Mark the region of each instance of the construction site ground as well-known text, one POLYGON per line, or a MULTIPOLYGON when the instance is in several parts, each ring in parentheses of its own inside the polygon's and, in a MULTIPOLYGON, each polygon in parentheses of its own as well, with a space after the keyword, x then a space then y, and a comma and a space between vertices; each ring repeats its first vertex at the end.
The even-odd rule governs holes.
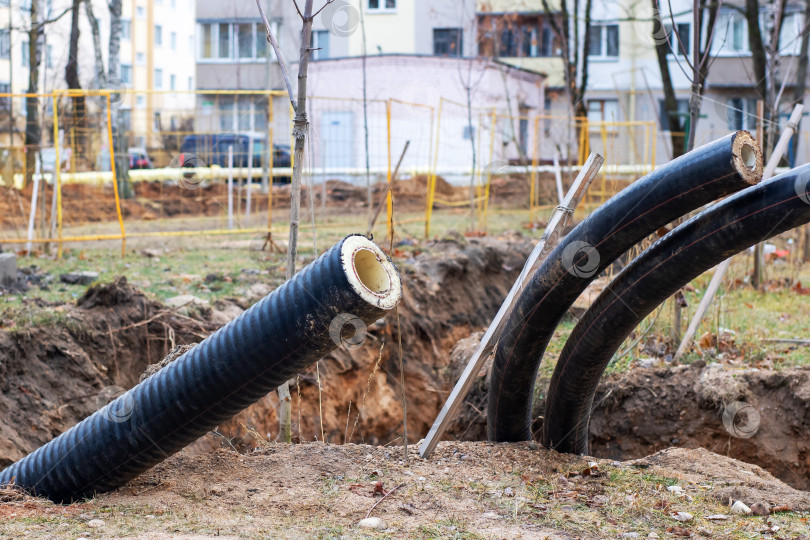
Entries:
MULTIPOLYGON (((794 339, 805 340, 810 274, 798 259, 800 235, 794 231, 774 240, 760 292, 749 286, 750 256, 736 257, 719 296, 698 333, 697 347, 681 361, 673 362, 672 305, 668 302, 640 326, 611 364, 597 396, 591 428, 593 458, 557 454, 530 444, 484 443, 487 376, 482 372, 445 442, 430 461, 419 458, 414 446, 426 433, 480 337, 508 291, 548 217, 517 210, 490 212, 486 234, 464 235, 471 222, 463 209, 437 211, 431 241, 424 240, 419 208, 397 212, 393 258, 403 276, 405 295, 399 308, 410 455, 405 460, 397 323, 393 314, 370 326, 360 349, 336 351, 299 376, 293 388, 293 445, 278 444, 275 394, 271 394, 174 457, 115 492, 61 507, 11 491, 0 493, 0 537, 86 538, 309 537, 533 538, 686 536, 808 538, 810 522, 810 449, 806 440, 810 415, 810 349, 794 339), (744 439, 733 437, 722 424, 722 407, 737 399, 755 403, 764 413, 756 436, 744 439), (739 500, 770 515, 737 515, 728 502, 739 500), (365 515, 382 519, 379 530, 359 527, 365 515)), ((275 234, 277 251, 259 235, 132 238, 122 258, 119 242, 67 244, 62 261, 41 253, 18 257, 22 280, 0 296, 0 466, 11 464, 99 408, 114 390, 133 386, 150 364, 157 363, 176 346, 197 343, 282 283, 285 271, 284 234, 275 234), (61 273, 98 271, 98 283, 91 286, 62 283, 61 273)), ((343 213, 312 225, 303 215, 299 268, 342 236, 349 224, 368 215, 364 208, 353 217, 343 213)), ((539 373, 533 429, 542 428, 543 400, 556 357, 587 300, 583 298, 558 328, 539 373)), ((707 272, 685 289, 687 322, 712 276, 707 272)), ((611 275, 602 276, 588 292, 592 298, 611 275)), ((377 240, 388 247, 383 224, 375 229, 377 240)))

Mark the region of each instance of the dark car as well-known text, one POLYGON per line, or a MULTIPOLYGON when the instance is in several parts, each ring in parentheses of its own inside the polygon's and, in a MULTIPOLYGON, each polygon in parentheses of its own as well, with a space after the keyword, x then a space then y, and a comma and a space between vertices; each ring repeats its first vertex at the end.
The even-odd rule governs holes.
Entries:
MULTIPOLYGON (((189 167, 215 165, 222 167, 228 167, 228 148, 233 147, 233 167, 247 167, 249 154, 248 147, 251 140, 250 136, 243 134, 224 133, 222 134, 195 134, 185 137, 181 146, 181 162, 183 167, 189 167)), ((290 151, 290 146, 286 144, 273 144, 273 167, 290 167, 291 162, 290 151)), ((266 138, 254 136, 252 152, 254 167, 261 167, 266 157, 266 138)), ((290 180, 277 177, 277 181, 288 181, 290 180)))
POLYGON ((150 169, 154 167, 145 149, 136 147, 136 148, 128 148, 128 155, 129 163, 128 167, 130 170, 143 169, 150 169))

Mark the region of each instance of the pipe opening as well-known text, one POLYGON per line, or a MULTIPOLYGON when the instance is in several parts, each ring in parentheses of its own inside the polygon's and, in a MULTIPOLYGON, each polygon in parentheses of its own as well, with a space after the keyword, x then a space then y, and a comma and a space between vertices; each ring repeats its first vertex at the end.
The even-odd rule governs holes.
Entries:
POLYGON ((385 310, 392 309, 397 305, 402 294, 402 287, 399 275, 395 267, 385 253, 375 244, 363 235, 349 235, 342 243, 341 266, 347 278, 354 291, 365 301, 385 310))
POLYGON ((733 161, 737 171, 744 181, 752 185, 756 184, 762 179, 763 165, 763 160, 759 145, 753 137, 746 131, 738 131, 733 141, 732 148, 733 161))
POLYGON ((757 161, 757 154, 752 144, 747 141, 743 143, 741 150, 741 156, 743 163, 749 170, 753 171, 756 169, 757 161))
POLYGON ((353 262, 355 272, 361 283, 372 292, 376 294, 382 294, 388 291, 391 287, 391 279, 386 269, 378 259, 375 253, 367 249, 360 248, 354 253, 353 262))

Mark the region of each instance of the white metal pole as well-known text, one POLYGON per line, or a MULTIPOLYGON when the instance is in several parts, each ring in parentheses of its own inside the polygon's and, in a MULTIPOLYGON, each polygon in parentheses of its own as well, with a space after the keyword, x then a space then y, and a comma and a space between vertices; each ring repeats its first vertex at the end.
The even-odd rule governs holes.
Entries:
POLYGON ((228 227, 231 231, 233 228, 233 147, 231 144, 228 148, 228 178, 227 182, 228 198, 228 227))
POLYGON ((247 183, 246 181, 247 191, 245 218, 249 220, 251 212, 251 194, 253 159, 253 137, 252 134, 249 138, 248 150, 247 173, 247 183))
POLYGON ((31 208, 28 225, 26 250, 29 256, 32 249, 32 243, 34 236, 34 232, 36 209, 37 207, 38 193, 40 178, 39 162, 36 161, 35 173, 33 176, 33 188, 31 202, 31 208))

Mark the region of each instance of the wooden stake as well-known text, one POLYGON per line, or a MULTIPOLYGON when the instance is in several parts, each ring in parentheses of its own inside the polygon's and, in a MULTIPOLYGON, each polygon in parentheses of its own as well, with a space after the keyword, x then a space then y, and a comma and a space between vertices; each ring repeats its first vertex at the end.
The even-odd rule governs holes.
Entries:
POLYGON ((367 236, 371 235, 374 225, 383 207, 387 202, 389 193, 393 191, 394 182, 396 181, 399 169, 411 141, 407 140, 401 154, 391 178, 391 182, 389 182, 387 187, 370 220, 366 235, 367 236))
POLYGON ((543 258, 558 242, 566 225, 604 162, 604 158, 597 154, 591 153, 569 190, 562 205, 556 208, 542 236, 531 253, 520 275, 513 285, 497 314, 486 331, 478 347, 470 359, 465 369, 424 440, 419 450, 421 457, 426 458, 431 455, 447 428, 449 422, 460 408, 478 374, 497 343, 497 339, 521 291, 534 274, 543 258))

